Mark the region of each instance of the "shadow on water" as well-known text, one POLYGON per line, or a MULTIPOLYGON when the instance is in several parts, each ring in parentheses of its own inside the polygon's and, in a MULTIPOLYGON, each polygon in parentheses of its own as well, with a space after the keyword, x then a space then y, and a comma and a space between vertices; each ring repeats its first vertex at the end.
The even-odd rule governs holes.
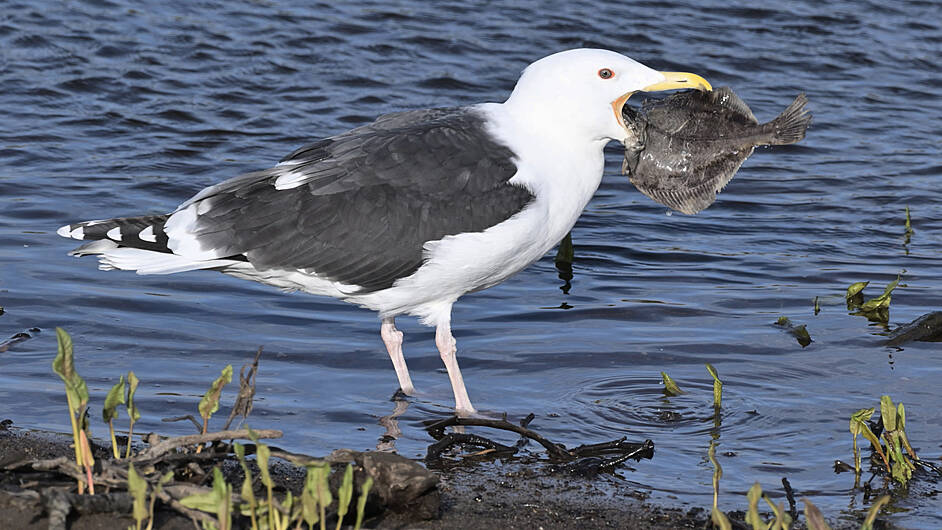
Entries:
MULTIPOLYGON (((757 150, 711 208, 696 216, 673 215, 635 191, 620 174, 621 148, 610 146, 604 182, 572 233, 575 254, 567 260, 544 259, 498 287, 466 296, 455 306, 454 323, 465 378, 476 406, 516 419, 535 413, 533 428, 569 445, 624 437, 655 440, 658 455, 619 475, 654 500, 703 507, 712 503, 712 466, 706 456, 712 439, 724 474, 719 503, 732 509, 745 507, 745 492, 756 479, 773 498, 782 498, 782 476, 829 515, 866 505, 852 478, 832 472, 833 461, 851 455, 848 416, 888 393, 908 407, 910 440, 926 458, 942 451, 939 343, 916 341, 886 345, 889 332, 937 309, 942 269, 942 214, 938 197, 941 122, 927 108, 940 99, 942 29, 933 2, 835 2, 795 2, 784 8, 737 8, 721 3, 566 4, 550 10, 533 1, 499 9, 462 3, 404 3, 393 11, 381 3, 331 4, 308 9, 227 4, 141 6, 117 0, 69 5, 39 2, 6 4, 0 26, 0 198, 0 338, 42 328, 29 340, 6 342, 0 357, 0 415, 31 426, 66 431, 59 386, 49 370, 56 339, 46 331, 60 325, 74 335, 80 367, 93 395, 103 396, 119 375, 133 369, 140 377, 141 432, 187 430, 152 418, 187 415, 222 365, 238 364, 264 344, 254 417, 285 430, 284 446, 314 455, 340 447, 367 449, 391 441, 404 456, 423 457, 428 440, 422 422, 448 414, 453 398, 429 329, 402 318, 406 356, 420 394, 405 408, 388 398, 397 385, 372 314, 336 301, 276 291, 213 273, 149 276, 99 271, 92 260, 73 261, 54 228, 74 220, 168 211, 207 184, 270 165, 300 145, 396 110, 503 100, 526 63, 558 49, 592 45, 622 51, 661 70, 695 70, 717 85, 731 85, 761 118, 770 118, 800 92, 806 92, 816 121, 799 145, 757 150), (848 314, 843 294, 851 283, 871 280, 870 298, 904 269, 908 271, 881 323, 848 314), (714 423, 711 379, 703 364, 713 364, 725 383, 722 410, 714 423), (803 345, 775 323, 781 315, 804 327, 814 342, 803 345), (659 372, 667 371, 687 393, 665 399, 659 372)), ((932 485, 893 504, 908 527, 942 527, 932 485)))

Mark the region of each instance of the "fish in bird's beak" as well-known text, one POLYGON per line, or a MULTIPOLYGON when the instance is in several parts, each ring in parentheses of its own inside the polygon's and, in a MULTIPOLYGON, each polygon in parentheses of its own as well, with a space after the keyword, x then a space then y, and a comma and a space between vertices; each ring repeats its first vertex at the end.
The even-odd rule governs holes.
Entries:
MULTIPOLYGON (((682 89, 694 89, 702 91, 712 91, 712 86, 707 80, 696 74, 684 72, 659 72, 664 76, 664 80, 642 88, 641 91, 646 92, 651 92, 682 89)), ((633 135, 633 131, 627 128, 622 118, 622 110, 627 101, 635 92, 630 92, 621 96, 611 103, 614 112, 619 122, 629 135, 633 135)))

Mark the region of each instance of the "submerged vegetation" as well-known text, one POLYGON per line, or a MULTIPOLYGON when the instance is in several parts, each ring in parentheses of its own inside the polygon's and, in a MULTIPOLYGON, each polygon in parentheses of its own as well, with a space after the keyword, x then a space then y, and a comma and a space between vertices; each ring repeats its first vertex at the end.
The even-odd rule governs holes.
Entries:
MULTIPOLYGON (((880 475, 887 476, 902 488, 906 487, 916 470, 921 467, 935 474, 937 480, 942 478, 942 468, 922 460, 915 454, 906 434, 906 413, 902 403, 894 404, 890 396, 884 395, 880 401, 880 415, 876 424, 870 421, 876 409, 872 408, 858 410, 851 415, 849 425, 852 436, 855 479, 854 489, 859 487, 862 470, 858 435, 871 443, 872 453, 871 460, 879 466, 874 469, 874 476, 880 475)), ((747 493, 748 508, 744 516, 743 523, 754 530, 789 530, 797 518, 794 496, 787 479, 783 478, 783 484, 791 508, 787 512, 783 500, 776 503, 764 492, 758 482, 754 483, 747 493), (759 499, 763 499, 770 509, 770 516, 764 519, 759 510, 759 499)), ((710 513, 710 520, 715 528, 726 530, 734 527, 730 517, 719 508, 720 484, 724 471, 717 457, 720 433, 718 417, 722 400, 723 385, 714 367, 707 363, 707 369, 714 381, 713 417, 714 425, 706 458, 712 467, 713 504, 710 513)), ((801 498, 804 505, 805 526, 811 530, 831 530, 820 510, 808 498, 801 498)), ((885 494, 874 500, 861 524, 861 530, 872 530, 876 518, 884 506, 890 502, 893 491, 885 488, 885 494)), ((665 395, 669 397, 679 396, 682 392, 675 381, 665 372, 661 372, 665 395)), ((837 461, 836 471, 845 465, 837 461)))
POLYGON ((889 283, 882 294, 876 297, 864 300, 864 289, 868 286, 870 282, 857 282, 849 286, 846 293, 846 301, 848 311, 857 311, 851 314, 863 316, 874 322, 887 323, 889 320, 889 310, 892 299, 892 293, 899 285, 902 275, 906 273, 906 270, 902 270, 897 276, 896 280, 889 283))

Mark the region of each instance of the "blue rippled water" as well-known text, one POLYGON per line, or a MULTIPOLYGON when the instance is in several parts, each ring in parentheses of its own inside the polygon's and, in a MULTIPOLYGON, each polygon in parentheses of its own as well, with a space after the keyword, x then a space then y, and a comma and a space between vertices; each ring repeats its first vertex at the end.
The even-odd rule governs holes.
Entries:
MULTIPOLYGON (((613 144, 603 185, 574 230, 575 276, 565 295, 550 255, 503 285, 461 299, 453 314, 460 359, 472 398, 484 410, 537 417, 532 426, 569 445, 623 436, 656 441, 656 456, 619 475, 661 503, 709 506, 712 470, 705 453, 715 436, 723 469, 721 507, 743 509, 746 491, 756 479, 778 499, 783 476, 827 514, 845 517, 868 504, 850 475, 832 472, 834 459, 851 460, 848 415, 888 394, 906 403, 910 440, 926 459, 942 455, 941 359, 939 343, 911 343, 900 350, 882 346, 884 328, 845 311, 843 293, 850 283, 869 280, 873 297, 904 268, 903 285, 893 295, 890 328, 942 307, 942 213, 939 180, 942 175, 942 30, 938 2, 782 2, 773 8, 735 7, 726 2, 441 2, 322 3, 300 8, 265 2, 168 2, 142 7, 136 1, 0 2, 0 275, 0 339, 35 326, 42 331, 0 353, 0 415, 25 426, 68 431, 60 383, 50 371, 56 325, 74 334, 79 368, 99 402, 118 375, 133 369, 141 378, 142 431, 186 432, 187 425, 161 423, 158 418, 193 413, 199 397, 224 364, 243 364, 264 344, 254 424, 283 428, 285 448, 317 454, 342 446, 369 449, 384 435, 396 381, 371 313, 328 299, 289 294, 209 272, 150 278, 97 270, 95 260, 68 258, 72 243, 54 235, 55 228, 69 221, 168 211, 202 187, 245 171, 268 167, 296 147, 397 110, 504 100, 525 65, 554 51, 581 46, 614 49, 661 70, 693 70, 717 85, 731 85, 763 120, 772 118, 803 90, 816 117, 804 143, 756 152, 712 208, 696 216, 671 215, 632 188, 620 173, 621 154, 613 144), (713 426, 708 361, 726 382, 721 425, 713 426), (815 342, 805 348, 772 323, 782 314, 806 326, 815 342), (662 369, 689 392, 668 400, 659 391, 662 369), (904 246, 904 207, 911 208, 915 232, 904 246)), ((453 399, 429 330, 401 318, 410 368, 421 394, 399 418, 399 452, 420 457, 428 441, 421 421, 447 414, 453 399)), ((942 527, 938 482, 920 480, 895 505, 894 521, 909 527, 942 527)))

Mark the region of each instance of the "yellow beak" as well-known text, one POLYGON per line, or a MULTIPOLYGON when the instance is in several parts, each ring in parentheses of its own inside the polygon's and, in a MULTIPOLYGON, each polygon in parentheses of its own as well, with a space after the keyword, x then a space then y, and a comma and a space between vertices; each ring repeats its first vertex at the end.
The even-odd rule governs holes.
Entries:
POLYGON ((665 80, 648 86, 643 88, 642 91, 648 92, 669 90, 676 89, 696 89, 702 91, 712 91, 712 86, 702 77, 696 74, 683 72, 659 72, 665 76, 665 80))
MULTIPOLYGON (((658 72, 665 76, 665 80, 645 87, 640 91, 649 92, 679 89, 696 89, 702 91, 712 91, 712 85, 702 77, 696 74, 683 72, 658 72)), ((616 118, 623 128, 625 127, 622 117, 622 109, 627 101, 635 92, 630 92, 618 98, 611 103, 616 118)), ((626 128, 626 132, 630 134, 632 133, 626 128)))

